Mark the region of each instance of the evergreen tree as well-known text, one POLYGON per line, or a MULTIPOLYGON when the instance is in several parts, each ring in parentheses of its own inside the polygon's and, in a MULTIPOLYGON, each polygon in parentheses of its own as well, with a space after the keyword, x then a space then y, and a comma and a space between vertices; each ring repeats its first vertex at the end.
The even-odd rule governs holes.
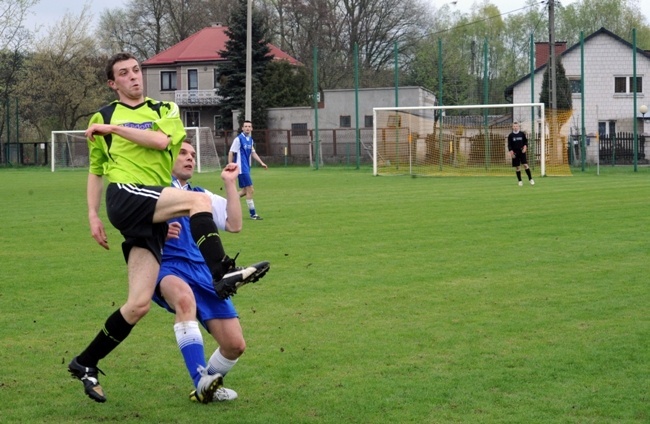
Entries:
MULTIPOLYGON (((556 110, 572 110, 572 95, 570 83, 566 76, 566 72, 560 57, 556 57, 556 81, 557 101, 556 110)), ((550 92, 549 88, 550 84, 550 63, 544 72, 542 86, 540 94, 539 102, 544 104, 546 108, 550 108, 550 92)))
MULTIPOLYGON (((219 52, 226 62, 222 67, 219 76, 221 84, 220 93, 223 99, 222 104, 224 114, 224 123, 226 127, 232 127, 232 110, 238 110, 242 112, 237 127, 240 127, 244 118, 245 106, 246 76, 247 5, 247 0, 239 0, 237 8, 233 13, 230 26, 226 32, 229 39, 226 43, 226 50, 219 52)), ((272 60, 266 39, 268 30, 262 16, 253 9, 252 20, 252 65, 251 80, 252 84, 251 119, 255 128, 265 128, 267 123, 266 114, 266 102, 261 90, 263 77, 268 63, 272 60)))
POLYGON ((284 60, 278 60, 268 64, 264 77, 262 93, 268 108, 280 107, 311 106, 311 87, 310 80, 307 69, 303 66, 295 66, 284 60))

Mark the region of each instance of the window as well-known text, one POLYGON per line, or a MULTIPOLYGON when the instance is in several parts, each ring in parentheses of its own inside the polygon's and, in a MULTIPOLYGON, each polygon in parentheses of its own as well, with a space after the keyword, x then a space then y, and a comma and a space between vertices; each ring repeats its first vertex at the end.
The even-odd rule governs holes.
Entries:
POLYGON ((307 123, 292 123, 291 126, 291 135, 296 136, 307 136, 308 134, 307 127, 307 123))
POLYGON ((221 82, 219 77, 219 73, 220 73, 219 69, 215 68, 214 71, 213 76, 214 74, 214 81, 213 85, 215 90, 216 90, 220 89, 221 85, 221 82))
POLYGON ((373 115, 365 115, 364 118, 364 127, 367 128, 372 128, 373 126, 373 115))
POLYGON ((198 71, 195 69, 192 69, 188 70, 188 90, 198 90, 198 71))
POLYGON ((222 131, 224 128, 224 123, 223 116, 219 114, 220 115, 214 115, 214 130, 217 131, 222 131))
POLYGON ((616 133, 616 121, 599 121, 598 124, 598 132, 600 137, 603 137, 613 135, 616 133))
POLYGON ((176 90, 176 71, 162 71, 160 75, 161 75, 161 91, 165 91, 176 90))
POLYGON ((200 125, 200 115, 198 111, 187 111, 185 115, 186 117, 186 121, 185 126, 188 127, 199 127, 200 125))
POLYGON ((214 126, 215 136, 219 137, 223 137, 225 136, 223 115, 219 114, 218 115, 214 115, 213 120, 214 118, 214 126))
POLYGON ((571 91, 572 94, 581 94, 581 85, 582 81, 580 77, 568 77, 571 91))
POLYGON ((342 128, 351 128, 351 116, 349 115, 341 115, 340 118, 340 125, 338 125, 342 128))
MULTIPOLYGON (((618 76, 620 77, 615 77, 614 84, 615 93, 620 94, 629 94, 633 93, 633 88, 634 81, 633 77, 622 77, 618 76)), ((642 77, 636 77, 637 84, 637 93, 642 93, 643 91, 642 77)))

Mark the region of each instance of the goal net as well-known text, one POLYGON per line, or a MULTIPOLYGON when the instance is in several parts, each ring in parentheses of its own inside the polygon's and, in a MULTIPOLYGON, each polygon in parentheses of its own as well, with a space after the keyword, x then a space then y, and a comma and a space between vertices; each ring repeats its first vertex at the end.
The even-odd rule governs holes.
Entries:
MULTIPOLYGON (((87 168, 89 165, 89 154, 86 140, 83 129, 80 131, 53 131, 51 134, 50 159, 52 173, 56 170, 79 168, 87 168)), ((213 134, 210 128, 206 127, 185 127, 186 133, 186 140, 190 142, 196 150, 197 158, 196 170, 200 173, 220 170, 221 166, 213 134)))
POLYGON ((512 104, 377 108, 373 108, 373 175, 471 176, 513 176, 513 170, 507 146, 507 139, 515 120, 528 137, 528 163, 534 174, 543 176, 571 175, 567 145, 569 130, 564 128, 569 121, 570 113, 546 111, 542 103, 512 104))

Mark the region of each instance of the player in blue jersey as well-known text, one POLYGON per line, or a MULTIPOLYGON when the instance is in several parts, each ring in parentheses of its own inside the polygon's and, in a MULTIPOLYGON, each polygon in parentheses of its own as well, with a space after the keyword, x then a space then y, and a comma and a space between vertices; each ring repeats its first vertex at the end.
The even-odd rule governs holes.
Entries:
POLYGON ((516 168, 516 174, 519 186, 523 185, 520 166, 523 165, 531 186, 535 184, 530 170, 528 165, 526 152, 527 153, 528 142, 526 134, 522 131, 520 131, 520 126, 519 122, 515 121, 512 126, 513 131, 508 136, 508 150, 512 160, 512 166, 516 168))
MULTIPOLYGON (((106 402, 106 397, 98 379, 98 363, 127 338, 133 328, 148 312, 155 287, 168 226, 166 221, 172 218, 189 215, 192 236, 210 270, 215 290, 223 299, 233 294, 240 285, 260 279, 270 268, 266 261, 244 268, 236 268, 233 260, 226 255, 213 219, 210 200, 203 194, 170 188, 172 168, 185 134, 177 105, 172 102, 161 102, 145 97, 142 73, 137 59, 129 53, 120 53, 110 58, 106 67, 107 83, 119 98, 92 116, 85 134, 88 142, 90 164, 87 185, 88 216, 92 237, 105 249, 109 248, 106 232, 99 213, 105 177, 109 181, 106 190, 106 209, 109 220, 121 233, 124 238, 122 249, 127 264, 129 288, 126 302, 109 316, 103 327, 87 347, 67 365, 70 375, 82 382, 86 395, 98 402, 106 402)), ((221 384, 221 378, 205 373, 200 380, 198 395, 200 401, 209 402, 221 384)))
MULTIPOLYGON (((231 299, 220 299, 213 290, 210 273, 189 231, 189 217, 182 217, 169 221, 170 228, 164 248, 161 267, 153 300, 162 307, 175 314, 174 330, 179 348, 196 389, 190 393, 190 399, 198 400, 196 393, 203 372, 213 375, 225 376, 236 363, 244 351, 246 346, 238 316, 231 299), (219 346, 214 352, 206 365, 203 340, 198 321, 213 336, 219 346)), ((235 163, 228 164, 220 174, 224 182, 226 199, 200 187, 190 185, 189 181, 194 174, 196 153, 194 147, 188 142, 183 142, 173 169, 173 186, 188 191, 205 192, 211 199, 214 220, 220 230, 236 233, 242 230, 242 216, 236 181, 239 171, 235 163)), ((212 401, 224 401, 237 399, 237 392, 220 386, 214 393, 212 401)))
POLYGON ((240 174, 238 178, 239 186, 241 190, 239 194, 241 198, 245 196, 251 220, 262 220, 262 218, 257 214, 253 198, 254 190, 251 174, 251 159, 255 159, 263 168, 267 169, 267 166, 255 152, 252 134, 253 127, 251 121, 246 120, 243 124, 241 132, 234 140, 228 154, 228 163, 237 163, 240 169, 240 174))

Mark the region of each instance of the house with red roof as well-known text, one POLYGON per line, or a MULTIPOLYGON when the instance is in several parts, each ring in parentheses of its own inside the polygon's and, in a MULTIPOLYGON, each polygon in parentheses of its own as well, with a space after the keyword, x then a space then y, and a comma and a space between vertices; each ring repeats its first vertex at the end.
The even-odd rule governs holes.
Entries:
MULTIPOLYGON (((232 112, 221 110, 220 103, 218 74, 220 65, 226 60, 219 53, 226 49, 227 35, 227 26, 215 25, 201 30, 164 51, 146 60, 142 64, 144 82, 147 95, 158 100, 175 102, 180 108, 184 125, 188 127, 209 127, 216 131, 223 130, 223 116, 232 112)), ((285 60, 294 65, 301 65, 297 60, 270 43, 270 54, 277 60, 285 60)))

